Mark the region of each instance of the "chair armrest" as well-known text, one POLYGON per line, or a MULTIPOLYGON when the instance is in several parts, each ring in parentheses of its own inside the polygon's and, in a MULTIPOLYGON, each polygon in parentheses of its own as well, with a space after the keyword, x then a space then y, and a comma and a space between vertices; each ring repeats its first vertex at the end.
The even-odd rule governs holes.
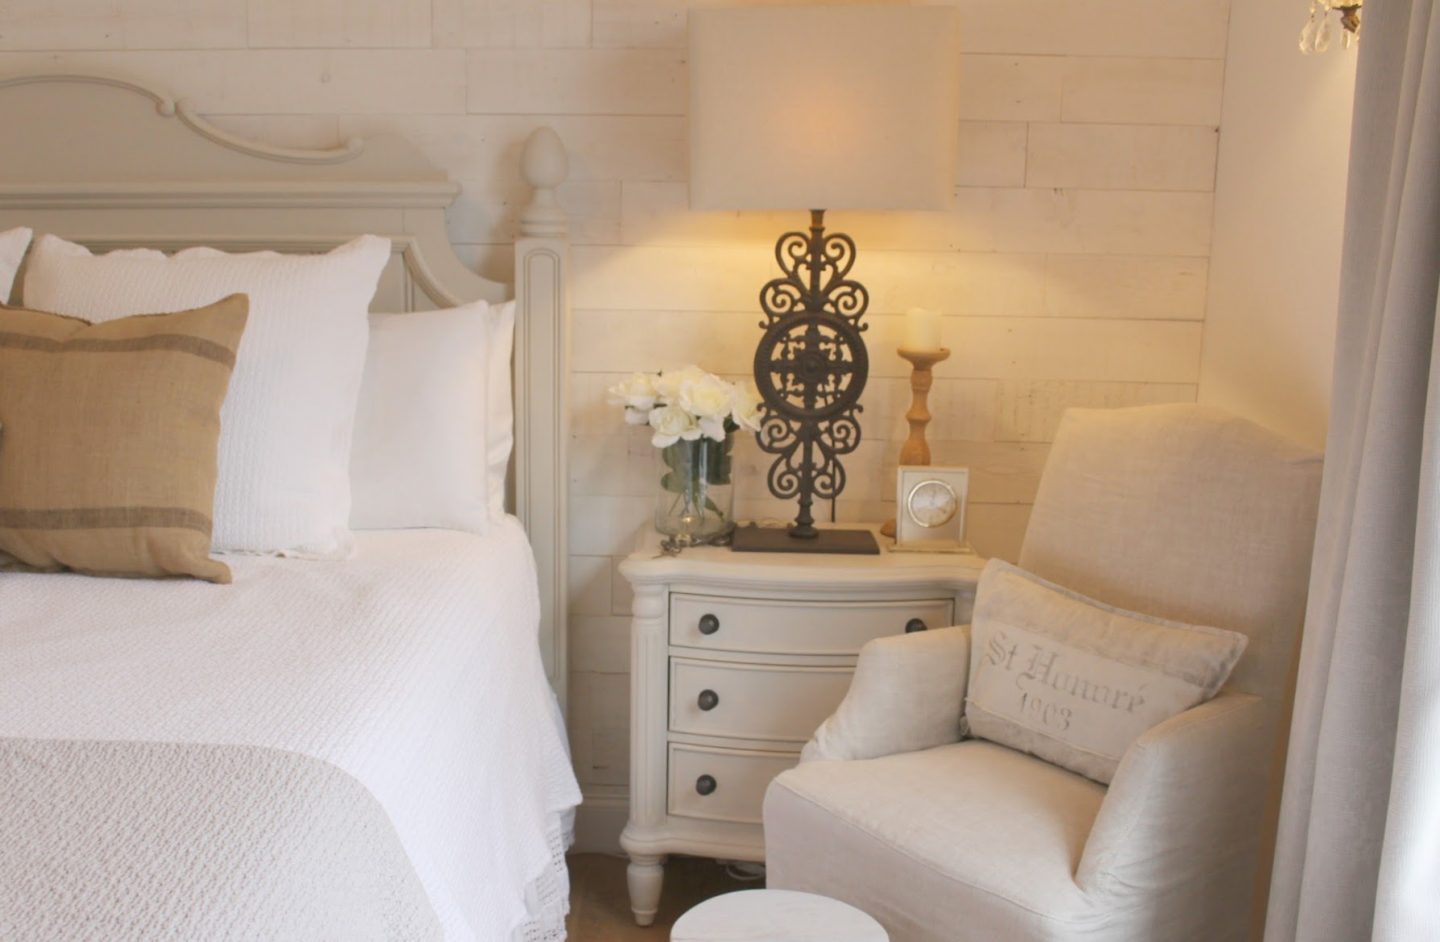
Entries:
POLYGON ((824 722, 802 752, 801 761, 863 759, 915 751, 958 741, 962 735, 963 710, 969 670, 970 628, 966 625, 874 639, 862 648, 850 688, 836 712, 824 722))
POLYGON ((1149 895, 1188 884, 1194 890, 1219 881, 1236 888, 1230 904, 1238 907, 1248 898, 1275 745, 1270 710, 1261 698, 1248 694, 1223 692, 1214 699, 1168 719, 1139 737, 1123 756, 1085 846, 1076 875, 1077 883, 1088 893, 1149 895))

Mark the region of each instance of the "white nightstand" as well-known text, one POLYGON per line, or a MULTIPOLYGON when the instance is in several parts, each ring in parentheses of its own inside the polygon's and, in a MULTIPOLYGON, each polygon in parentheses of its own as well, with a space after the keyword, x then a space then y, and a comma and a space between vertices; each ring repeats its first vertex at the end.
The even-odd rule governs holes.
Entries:
POLYGON ((620 840, 630 859, 628 874, 632 908, 639 925, 650 925, 658 908, 666 854, 680 853, 734 860, 763 861, 762 798, 772 777, 796 764, 801 747, 846 694, 858 651, 868 639, 968 622, 982 559, 973 555, 882 552, 879 556, 737 554, 726 548, 692 548, 673 558, 659 555, 658 538, 619 566, 634 589, 631 661, 631 816, 620 840))

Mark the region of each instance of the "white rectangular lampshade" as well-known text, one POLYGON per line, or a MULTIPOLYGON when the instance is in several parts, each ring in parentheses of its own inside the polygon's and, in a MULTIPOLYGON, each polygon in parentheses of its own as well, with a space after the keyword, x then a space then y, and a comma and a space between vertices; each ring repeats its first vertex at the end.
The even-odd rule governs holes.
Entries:
POLYGON ((959 98, 959 36, 956 10, 949 6, 822 5, 696 8, 689 15, 690 121, 690 206, 695 209, 757 210, 796 209, 944 209, 952 200, 957 149, 959 98))

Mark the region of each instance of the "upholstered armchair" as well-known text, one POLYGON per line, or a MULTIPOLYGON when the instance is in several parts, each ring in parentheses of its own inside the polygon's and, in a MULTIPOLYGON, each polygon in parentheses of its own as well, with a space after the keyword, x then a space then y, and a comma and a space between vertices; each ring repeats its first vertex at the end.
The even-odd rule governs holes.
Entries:
POLYGON ((1152 728, 1129 747, 1108 787, 1002 745, 961 736, 970 647, 968 626, 881 639, 864 647, 848 696, 805 749, 801 764, 771 783, 764 810, 769 886, 821 893, 856 905, 884 923, 893 942, 1021 942, 1025 940, 1216 940, 1245 938, 1251 930, 1271 799, 1278 789, 1281 724, 1304 607, 1320 477, 1320 458, 1224 412, 1188 405, 1113 410, 1070 410, 1063 419, 1043 474, 1019 560, 1021 568, 1110 605, 1161 617, 1241 631, 1250 639, 1221 694, 1152 728))

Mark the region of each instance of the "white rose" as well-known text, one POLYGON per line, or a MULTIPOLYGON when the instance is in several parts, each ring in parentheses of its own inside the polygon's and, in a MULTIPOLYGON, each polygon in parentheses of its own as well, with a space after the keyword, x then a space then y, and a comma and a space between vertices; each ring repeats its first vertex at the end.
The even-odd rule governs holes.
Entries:
MULTIPOLYGON (((612 405, 623 405, 629 410, 638 410, 642 415, 641 420, 631 424, 644 424, 643 415, 654 406, 657 396, 655 375, 636 372, 622 382, 608 388, 607 393, 607 402, 612 405)), ((627 411, 627 422, 632 420, 627 411)))
POLYGON ((690 412, 699 419, 723 419, 731 412, 734 393, 732 384, 712 375, 705 376, 682 387, 676 403, 690 412))
POLYGON ((716 442, 724 442, 726 435, 725 422, 726 416, 719 417, 706 417, 698 420, 698 426, 702 435, 716 442))
POLYGON ((675 404, 684 389, 710 375, 697 366, 692 364, 681 368, 666 370, 657 377, 655 383, 655 390, 659 399, 666 404, 675 404))
POLYGON ((668 405, 657 408, 650 412, 648 422, 655 431, 652 437, 652 445, 661 448, 667 447, 682 439, 689 441, 697 440, 703 434, 694 416, 679 406, 668 405))
POLYGON ((763 411, 761 396, 752 381, 733 385, 733 390, 731 418, 741 428, 756 431, 760 430, 763 411))

